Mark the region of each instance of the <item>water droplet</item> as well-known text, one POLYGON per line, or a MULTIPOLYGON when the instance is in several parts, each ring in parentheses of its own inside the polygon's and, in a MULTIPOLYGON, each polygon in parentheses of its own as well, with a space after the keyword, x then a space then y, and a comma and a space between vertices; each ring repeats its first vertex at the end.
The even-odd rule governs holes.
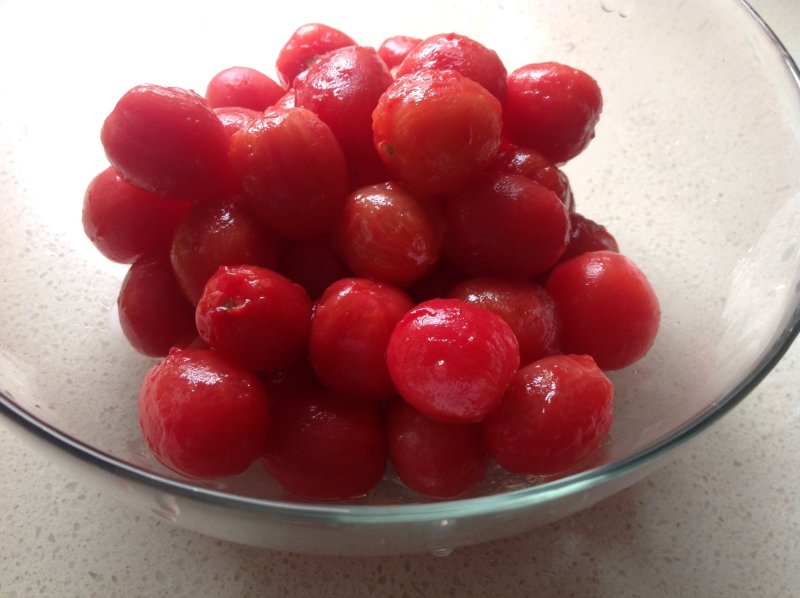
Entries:
POLYGON ((440 548, 432 551, 432 555, 438 557, 446 557, 452 554, 454 549, 450 548, 440 548))

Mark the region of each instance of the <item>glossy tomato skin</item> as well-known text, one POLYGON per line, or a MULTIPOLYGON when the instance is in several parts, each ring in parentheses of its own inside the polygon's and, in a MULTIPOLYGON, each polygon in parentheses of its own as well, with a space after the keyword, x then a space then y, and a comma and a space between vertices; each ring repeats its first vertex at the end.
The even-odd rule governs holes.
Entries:
POLYGON ((390 374, 401 397, 432 420, 448 423, 472 423, 480 421, 497 407, 510 380, 519 366, 519 347, 513 331, 501 317, 481 307, 456 299, 435 299, 417 305, 402 318, 391 335, 387 351, 387 363, 390 374))
POLYGON ((296 105, 312 111, 329 126, 341 145, 347 159, 352 176, 360 178, 376 171, 383 171, 382 164, 372 141, 372 113, 383 93, 393 81, 389 70, 373 48, 358 46, 346 46, 332 51, 322 56, 311 65, 303 77, 296 80, 295 85, 296 105))
POLYGON ((327 288, 337 280, 353 276, 351 272, 344 261, 334 249, 329 239, 325 238, 309 241, 298 241, 286 243, 281 252, 279 270, 283 275, 303 286, 312 300, 317 300, 327 288))
POLYGON ((519 147, 507 142, 501 148, 498 153, 497 158, 491 167, 492 171, 510 174, 516 174, 524 176, 541 184, 556 193, 565 205, 570 213, 575 209, 574 199, 568 177, 554 163, 549 160, 540 152, 531 149, 519 147))
POLYGON ((287 368, 299 360, 305 351, 311 318, 311 301, 302 287, 274 271, 254 266, 241 265, 230 267, 222 266, 207 282, 196 309, 196 323, 198 332, 210 347, 251 369, 271 372, 287 368))
POLYGON ((296 100, 295 89, 292 87, 285 92, 270 108, 273 109, 288 109, 296 107, 296 100))
POLYGON ((599 448, 608 434, 613 418, 613 385, 589 356, 580 355, 557 355, 546 357, 520 369, 515 376, 499 408, 482 423, 483 436, 490 453, 501 466, 510 472, 535 475, 551 475, 561 473, 575 466, 599 448))
POLYGON ((616 370, 629 366, 643 357, 655 341, 660 321, 660 308, 657 296, 643 272, 627 257, 615 252, 604 250, 581 254, 556 266, 547 279, 546 290, 554 299, 561 318, 560 344, 565 352, 591 355, 602 370, 616 370))
POLYGON ((249 124, 253 120, 260 116, 261 112, 247 108, 233 106, 231 107, 222 107, 214 108, 214 112, 222 123, 229 140, 231 139, 234 134, 249 124))
POLYGON ((344 33, 332 27, 318 23, 308 23, 298 28, 290 37, 279 53, 276 64, 276 69, 281 83, 286 87, 292 87, 294 79, 315 62, 318 57, 338 48, 357 45, 353 39, 344 33))
POLYGON ((477 41, 466 36, 454 33, 446 33, 434 35, 423 40, 412 48, 399 65, 395 75, 399 77, 425 68, 442 70, 451 69, 459 72, 464 76, 480 84, 501 102, 505 101, 507 70, 496 53, 477 41))
POLYGON ((106 258, 119 263, 131 263, 142 255, 162 251, 169 248, 175 228, 189 210, 190 202, 166 199, 136 187, 128 182, 112 167, 108 167, 91 181, 85 193, 82 211, 82 224, 87 237, 106 258))
POLYGON ((298 108, 271 110, 234 135, 231 141, 231 159, 247 203, 266 225, 283 237, 293 240, 305 240, 319 238, 329 232, 340 210, 348 189, 348 175, 346 161, 341 147, 331 129, 310 110, 298 108))
POLYGON ((170 255, 173 268, 178 281, 187 298, 196 305, 207 281, 220 266, 248 264, 274 269, 277 265, 280 247, 279 239, 272 233, 240 202, 233 198, 220 201, 206 202, 194 206, 177 228, 174 235, 170 255))
POLYGON ((436 498, 455 498, 464 494, 484 479, 489 458, 482 437, 480 424, 450 424, 431 420, 402 400, 396 400, 389 405, 386 418, 386 433, 389 456, 396 472, 406 486, 426 496, 436 498))
POLYGON ((147 445, 162 464, 189 477, 207 479, 240 474, 263 454, 269 423, 269 407, 266 395, 259 381, 251 372, 213 351, 205 349, 173 349, 165 359, 149 371, 142 384, 139 399, 139 414, 140 426, 147 445))
POLYGON ((152 357, 161 357, 167 354, 172 346, 188 346, 198 335, 194 324, 193 307, 184 296, 177 282, 167 256, 160 254, 139 257, 131 266, 122 282, 117 302, 119 321, 124 335, 133 348, 142 354, 152 357))
POLYGON ((396 79, 381 97, 373 115, 373 139, 379 155, 395 178, 421 194, 432 196, 453 192, 471 181, 491 163, 500 144, 502 127, 501 103, 480 85, 453 70, 423 69, 396 79))
POLYGON ((412 36, 400 35, 387 37, 380 45, 377 50, 378 55, 382 59, 389 69, 397 67, 411 50, 423 40, 412 36))
POLYGON ((381 481, 385 468, 387 455, 381 406, 377 404, 339 397, 322 390, 315 389, 288 396, 276 396, 271 405, 271 427, 262 462, 266 470, 286 491, 305 498, 317 500, 341 500, 365 495, 381 481))
POLYGON ((396 183, 384 183, 360 188, 348 195, 334 229, 333 240, 336 248, 354 274, 403 288, 417 280, 438 260, 441 250, 443 235, 443 224, 434 207, 425 205, 413 194, 396 183))
POLYGON ((484 176, 469 188, 452 197, 446 207, 448 232, 447 253, 454 264, 474 276, 485 276, 527 278, 545 271, 555 264, 566 249, 569 232, 569 221, 567 209, 555 193, 543 186, 523 176, 492 173, 484 176))
POLYGON ((556 164, 567 162, 584 150, 594 136, 602 108, 602 94, 596 81, 583 71, 555 62, 528 64, 508 74, 507 95, 504 113, 505 132, 512 141, 522 146, 536 149, 556 164))
POLYGON ((448 297, 456 298, 486 308, 503 318, 513 331, 519 344, 521 365, 525 365, 547 355, 558 353, 558 319, 554 301, 540 285, 527 280, 518 280, 483 278, 474 278, 462 282, 449 291, 448 297))
POLYGON ((140 85, 125 93, 104 122, 101 132, 101 140, 110 163, 127 180, 138 187, 168 198, 191 200, 205 200, 219 197, 231 189, 232 181, 228 157, 228 138, 221 123, 206 100, 193 92, 178 88, 170 88, 151 85, 140 85))
POLYGON ((413 305, 409 297, 398 289, 365 279, 350 278, 340 280, 332 284, 315 304, 309 344, 309 357, 316 374, 325 386, 333 391, 352 398, 369 401, 387 400, 395 396, 396 392, 387 368, 385 355, 390 336, 398 322, 413 305))
POLYGON ((206 99, 212 107, 240 107, 262 112, 275 103, 285 92, 284 88, 265 74, 253 68, 240 66, 235 66, 223 70, 216 74, 209 82, 205 94, 206 99))

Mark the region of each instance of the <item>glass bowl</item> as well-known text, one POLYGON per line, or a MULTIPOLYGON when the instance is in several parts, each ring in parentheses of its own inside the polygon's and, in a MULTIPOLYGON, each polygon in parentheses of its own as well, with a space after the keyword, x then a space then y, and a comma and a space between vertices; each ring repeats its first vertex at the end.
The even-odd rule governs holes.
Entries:
POLYGON ((0 55, 5 56, 0 79, 0 186, 3 258, 0 264, 0 421, 54 459, 137 508, 193 530, 250 545, 310 553, 373 555, 447 550, 532 529, 592 505, 644 477, 738 403, 766 376, 798 333, 800 315, 800 74, 776 38, 745 3, 732 0, 678 3, 613 0, 551 3, 526 0, 424 1, 355 3, 303 2, 280 4, 240 2, 53 3, 45 20, 34 2, 7 0, 0 5, 0 55), (375 493, 359 501, 326 504, 296 501, 253 470, 234 478, 199 484, 159 467, 144 447, 137 428, 136 397, 142 374, 154 363, 129 349, 119 330, 114 303, 125 268, 102 259, 82 233, 80 214, 85 186, 106 164, 99 140, 99 125, 126 89, 147 82, 202 90, 214 72, 238 63, 272 72, 275 56, 292 31, 305 22, 324 22, 344 30, 364 45, 376 45, 391 34, 428 35, 451 30, 466 34, 497 50, 510 70, 527 63, 554 60, 586 70, 600 82, 606 102, 595 140, 583 154, 566 165, 580 212, 607 225, 623 249, 648 275, 662 301, 663 323, 649 356, 627 370, 610 374, 616 386, 616 419, 607 444, 572 474, 556 479, 521 478, 493 472, 487 484, 461 500, 430 502, 403 490, 390 474, 375 493))

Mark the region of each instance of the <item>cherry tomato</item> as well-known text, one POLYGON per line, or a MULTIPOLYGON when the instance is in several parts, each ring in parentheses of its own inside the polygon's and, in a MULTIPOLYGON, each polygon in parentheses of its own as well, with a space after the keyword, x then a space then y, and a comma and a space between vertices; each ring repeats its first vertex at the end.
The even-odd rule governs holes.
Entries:
POLYGON ((140 85, 125 93, 104 122, 101 133, 101 140, 110 163, 124 178, 142 189, 173 199, 204 200, 218 197, 228 192, 233 184, 228 159, 228 138, 221 123, 206 100, 193 92, 177 88, 169 88, 152 85, 140 85))
POLYGON ((370 278, 400 287, 405 287, 421 277, 428 268, 438 260, 442 243, 442 225, 433 208, 428 208, 418 201, 415 196, 393 182, 359 188, 346 198, 342 212, 338 218, 333 237, 335 246, 356 276, 370 278))
POLYGON ((188 350, 173 349, 165 359, 149 371, 142 384, 139 399, 139 417, 141 430, 148 447, 162 464, 184 475, 197 478, 213 478, 238 474, 248 468, 263 452, 266 442, 269 420, 269 406, 263 387, 251 372, 211 350, 188 350))
POLYGON ((386 38, 380 45, 377 50, 379 56, 390 69, 398 66, 409 52, 422 40, 416 37, 401 35, 397 35, 386 38))
POLYGON ((482 423, 483 436, 490 453, 501 466, 510 472, 526 474, 549 475, 561 473, 575 466, 599 448, 608 434, 613 418, 613 385, 589 356, 579 355, 557 355, 543 358, 520 369, 515 376, 499 408, 482 423))
POLYGON ((318 57, 328 52, 342 47, 357 45, 355 41, 344 33, 327 25, 316 23, 309 23, 298 28, 291 36, 279 53, 276 64, 276 70, 282 84, 286 87, 291 87, 296 77, 314 63, 318 57))
POLYGON ((285 92, 284 88, 265 74, 251 67, 234 66, 217 73, 208 84, 205 94, 206 99, 212 107, 240 107, 262 112, 277 101, 285 92))
POLYGON ((361 178, 375 171, 383 172, 382 163, 373 144, 372 113, 383 93, 393 81, 388 69, 374 49, 360 46, 349 46, 334 50, 322 56, 309 67, 305 75, 295 81, 296 105, 309 109, 328 125, 341 145, 347 159, 350 172, 356 177, 361 178))
POLYGON ((207 281, 220 266, 249 264, 270 268, 278 267, 279 241, 244 205, 234 199, 196 204, 176 229, 171 250, 171 262, 178 281, 187 298, 194 304, 198 302, 207 281))
POLYGON ((454 191, 468 183, 491 163, 500 144, 502 126, 501 103, 480 85, 453 70, 423 69, 396 79, 381 97, 373 115, 374 142, 381 158, 396 178, 422 194, 435 195, 454 191))
POLYGON ((595 134, 595 130, 602 108, 602 94, 596 81, 583 71, 555 62, 528 64, 514 71, 508 77, 504 120, 505 132, 512 141, 522 146, 538 150, 554 163, 566 162, 584 150, 595 134))
POLYGON ((113 167, 109 167, 92 180, 85 193, 82 214, 82 224, 87 237, 106 258, 119 263, 131 263, 143 254, 158 252, 169 248, 175 228, 189 210, 191 203, 182 201, 165 199, 136 187, 124 180, 113 167))
POLYGON ((468 37, 454 33, 445 33, 431 36, 417 44, 410 50, 397 69, 395 76, 399 77, 426 68, 442 70, 447 69, 456 70, 466 77, 480 84, 501 102, 505 101, 507 71, 498 55, 487 47, 468 37))
POLYGON ((277 371, 288 367, 298 361, 305 351, 311 318, 311 302, 303 287, 270 270, 253 266, 242 265, 233 267, 222 266, 207 282, 196 309, 196 323, 198 332, 211 348, 252 369, 267 371, 277 371))
POLYGON ((515 146, 509 143, 504 145, 498 153, 497 159, 492 165, 491 170, 508 174, 519 174, 539 183, 556 193, 570 212, 574 211, 574 199, 568 178, 557 166, 538 151, 515 146))
POLYGON ((387 363, 390 374, 401 397, 431 419, 448 423, 474 423, 483 419, 497 407, 508 384, 519 366, 519 347, 513 331, 501 317, 481 307, 456 299, 435 299, 420 304, 408 312, 397 325, 390 338, 387 350, 387 363))
POLYGON ((390 459, 398 476, 409 488, 429 497, 440 498, 455 498, 465 493, 484 479, 488 461, 488 454, 482 439, 480 424, 450 424, 431 420, 402 400, 396 400, 391 403, 386 416, 386 434, 390 459))
POLYGON ((385 355, 390 335, 398 322, 413 305, 409 297, 395 288, 365 279, 350 278, 340 280, 332 284, 315 304, 309 344, 309 357, 316 374, 326 387, 345 396, 370 401, 378 401, 392 398, 396 393, 386 365, 385 355))
POLYGON ((483 177, 469 188, 452 197, 446 207, 448 231, 447 252, 452 262, 465 271, 475 276, 491 276, 528 278, 552 267, 566 249, 569 232, 569 220, 566 208, 556 194, 545 187, 523 176, 492 173, 483 177))
POLYGON ((341 500, 366 495, 383 477, 387 456, 380 404, 349 400, 318 390, 311 390, 290 396, 276 396, 271 404, 271 426, 262 462, 267 472, 287 491, 305 498, 319 500, 341 500))
POLYGON ((348 177, 346 161, 340 145, 329 127, 311 111, 299 108, 271 110, 234 135, 231 141, 231 159, 241 182, 245 199, 266 225, 287 239, 304 240, 323 237, 330 230, 340 210, 348 189, 348 177))
POLYGON ((547 355, 558 353, 558 322, 554 301, 541 286, 526 280, 510 280, 483 278, 474 278, 462 282, 453 288, 447 295, 485 308, 501 316, 512 329, 519 344, 521 364, 527 364, 547 355))
POLYGON ((584 253, 557 265, 548 278, 545 289, 554 298, 561 320, 560 345, 565 352, 591 355, 603 371, 621 369, 641 359, 651 347, 656 337, 660 321, 660 308, 656 294, 643 272, 628 258, 618 253, 604 250, 584 253))
POLYGON ((128 271, 122 283, 117 301, 119 321, 124 335, 133 348, 142 354, 153 357, 162 357, 174 346, 186 346, 198 336, 194 323, 193 307, 185 298, 176 280, 169 261, 165 255, 144 255, 136 260, 128 271))

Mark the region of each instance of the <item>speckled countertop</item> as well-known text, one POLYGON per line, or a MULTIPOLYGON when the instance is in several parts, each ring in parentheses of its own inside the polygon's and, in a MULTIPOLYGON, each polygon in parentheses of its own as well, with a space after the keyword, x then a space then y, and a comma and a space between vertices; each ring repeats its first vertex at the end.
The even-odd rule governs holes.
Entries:
MULTIPOLYGON (((459 549, 446 558, 423 555, 382 558, 344 558, 294 555, 239 546, 171 527, 168 523, 137 514, 115 499, 65 476, 4 429, 0 429, 0 596, 31 596, 395 596, 800 596, 800 402, 800 343, 795 343, 775 370, 750 397, 656 474, 598 505, 575 516, 527 534, 482 545, 459 549)), ((791 0, 759 0, 752 3, 796 57, 800 54, 800 4, 791 0)))

